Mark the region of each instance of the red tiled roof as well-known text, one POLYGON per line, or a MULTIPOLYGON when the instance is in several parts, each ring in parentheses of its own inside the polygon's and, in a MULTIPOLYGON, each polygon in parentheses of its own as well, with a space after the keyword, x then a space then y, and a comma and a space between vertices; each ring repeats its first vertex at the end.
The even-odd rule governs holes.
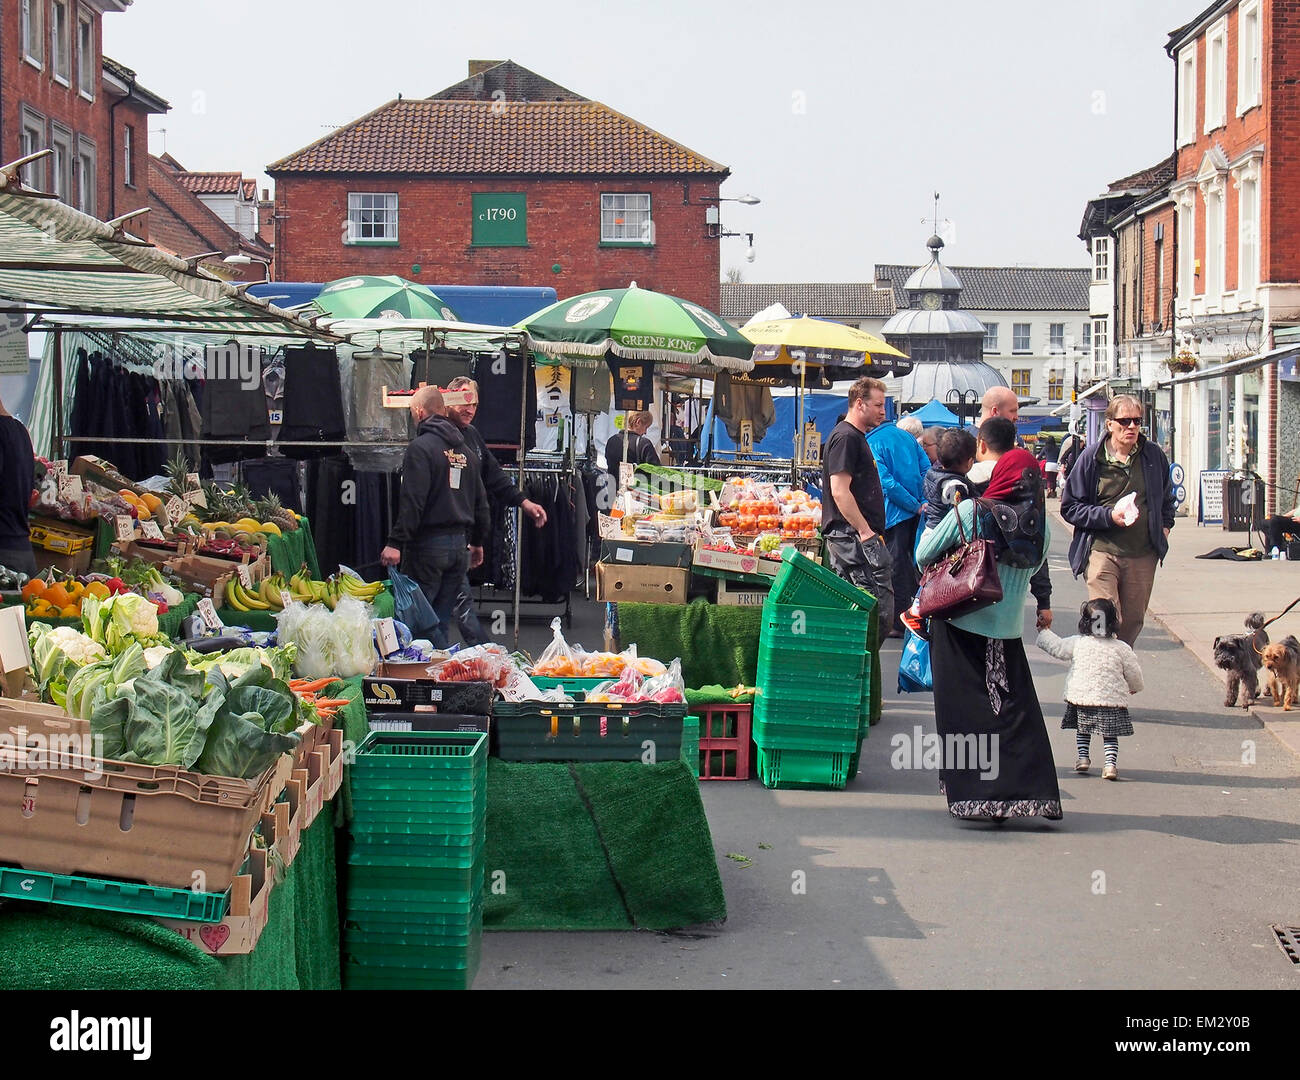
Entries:
POLYGON ((1171 155, 1154 165, 1112 182, 1108 186, 1108 191, 1113 192, 1127 191, 1132 192, 1146 191, 1170 182, 1174 179, 1176 167, 1176 155, 1171 155))
POLYGON ((255 200, 257 195, 256 186, 256 180, 249 178, 244 178, 241 182, 241 187, 243 198, 247 200, 255 200))
POLYGON ((193 194, 235 194, 241 189, 242 177, 239 172, 179 172, 174 175, 182 185, 193 194))
POLYGON ((180 174, 157 157, 150 155, 148 196, 151 212, 149 216, 150 238, 155 244, 185 258, 205 251, 218 251, 225 255, 244 251, 270 258, 270 248, 265 244, 245 239, 198 199, 183 182, 185 176, 194 174, 180 174))
POLYGON ((504 102, 428 99, 393 101, 267 167, 268 173, 503 174, 677 174, 727 175, 729 170, 597 101, 504 102))

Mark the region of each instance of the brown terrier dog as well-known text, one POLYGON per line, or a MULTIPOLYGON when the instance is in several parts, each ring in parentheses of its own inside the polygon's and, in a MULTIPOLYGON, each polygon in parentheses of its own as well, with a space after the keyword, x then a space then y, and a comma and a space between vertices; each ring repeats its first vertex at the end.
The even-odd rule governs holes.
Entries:
POLYGON ((1289 711, 1292 705, 1300 696, 1300 642, 1293 634, 1279 642, 1268 645, 1262 650, 1263 665, 1270 673, 1269 688, 1275 706, 1280 704, 1283 711, 1289 711))

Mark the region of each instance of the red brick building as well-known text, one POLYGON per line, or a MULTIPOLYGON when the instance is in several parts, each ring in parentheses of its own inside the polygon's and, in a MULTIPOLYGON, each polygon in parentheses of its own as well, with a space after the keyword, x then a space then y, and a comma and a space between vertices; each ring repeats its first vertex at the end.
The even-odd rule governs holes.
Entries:
MULTIPOLYGON (((64 202, 106 220, 147 205, 148 116, 169 111, 168 103, 139 84, 133 71, 102 55, 102 20, 105 14, 124 12, 131 0, 0 0, 0 160, 8 162, 47 147, 55 153, 26 167, 23 180, 30 186, 57 194, 64 202)), ((134 219, 127 228, 138 236, 148 236, 148 214, 134 219)))
POLYGON ((1278 364, 1256 359, 1274 345, 1274 331, 1300 323, 1300 246, 1294 241, 1300 226, 1300 94, 1300 4, 1294 0, 1220 0, 1170 35, 1166 50, 1176 69, 1175 133, 1177 164, 1170 190, 1177 207, 1175 333, 1178 352, 1196 359, 1200 369, 1183 375, 1175 389, 1178 441, 1175 449, 1193 481, 1201 469, 1249 467, 1286 490, 1276 500, 1288 502, 1300 467, 1300 384, 1279 378, 1278 364))
POLYGON ((426 99, 392 101, 267 168, 276 181, 276 268, 278 279, 324 281, 354 273, 396 274, 416 280, 469 284, 553 286, 561 297, 628 283, 679 295, 717 310, 720 281, 718 192, 729 170, 600 103, 585 98, 511 62, 474 62, 468 79, 426 99))
POLYGON ((150 156, 148 186, 150 237, 152 242, 174 254, 186 258, 205 252, 218 252, 218 256, 203 265, 225 276, 255 282, 270 278, 271 250, 257 235, 257 206, 255 184, 236 173, 194 173, 183 170, 171 155, 150 156), (222 256, 243 255, 253 260, 247 267, 222 263, 222 256))

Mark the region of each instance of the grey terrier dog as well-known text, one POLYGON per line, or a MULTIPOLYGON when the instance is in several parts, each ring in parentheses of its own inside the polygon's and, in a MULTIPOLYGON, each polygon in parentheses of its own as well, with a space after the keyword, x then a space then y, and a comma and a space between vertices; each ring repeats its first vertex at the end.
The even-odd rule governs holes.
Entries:
POLYGON ((1246 618, 1245 623, 1248 633, 1217 636, 1212 644, 1216 666, 1228 672, 1227 687, 1224 704, 1229 707, 1236 707, 1240 690, 1242 708, 1249 708, 1255 703, 1259 693, 1258 673, 1263 664, 1262 651, 1270 642, 1264 627, 1265 616, 1257 611, 1246 618))

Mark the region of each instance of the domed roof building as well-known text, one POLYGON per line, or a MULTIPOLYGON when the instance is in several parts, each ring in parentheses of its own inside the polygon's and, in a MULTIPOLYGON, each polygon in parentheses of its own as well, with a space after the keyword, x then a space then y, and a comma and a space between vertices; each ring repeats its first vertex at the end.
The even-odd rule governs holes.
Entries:
POLYGON ((939 261, 944 241, 935 234, 926 244, 931 254, 930 262, 914 271, 903 286, 910 305, 890 318, 881 329, 881 337, 910 356, 914 366, 910 374, 886 381, 901 411, 919 407, 936 398, 957 412, 977 412, 980 397, 990 387, 1007 385, 999 371, 983 361, 984 325, 973 315, 958 307, 962 284, 956 275, 939 261))

